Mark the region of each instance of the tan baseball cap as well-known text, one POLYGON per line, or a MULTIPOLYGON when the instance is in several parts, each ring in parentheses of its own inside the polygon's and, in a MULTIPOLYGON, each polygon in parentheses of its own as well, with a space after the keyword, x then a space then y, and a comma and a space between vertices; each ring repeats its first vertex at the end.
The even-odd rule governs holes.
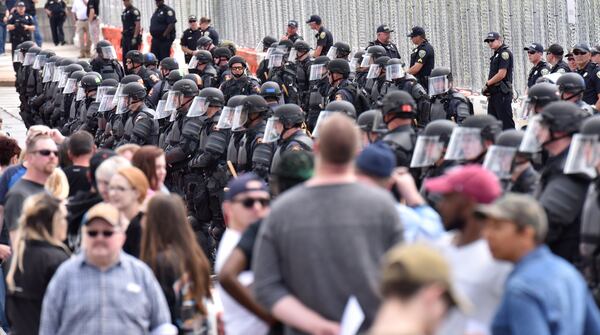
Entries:
POLYGON ((90 208, 84 217, 83 224, 85 225, 89 224, 92 220, 97 219, 101 219, 107 222, 113 226, 120 226, 120 216, 119 212, 113 205, 106 203, 102 202, 102 203, 97 204, 90 208))

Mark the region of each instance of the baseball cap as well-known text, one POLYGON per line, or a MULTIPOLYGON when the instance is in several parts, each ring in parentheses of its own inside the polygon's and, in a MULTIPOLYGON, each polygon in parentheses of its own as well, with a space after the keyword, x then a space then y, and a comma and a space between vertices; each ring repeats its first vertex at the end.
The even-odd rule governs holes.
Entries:
POLYGON ((389 26, 385 24, 381 24, 377 29, 377 33, 381 33, 383 32, 390 33, 395 31, 393 30, 391 30, 389 26))
POLYGON ((470 164, 450 170, 442 176, 425 180, 425 187, 429 192, 442 194, 446 194, 454 192, 460 193, 472 199, 478 203, 484 204, 488 204, 492 202, 501 195, 502 191, 498 178, 494 173, 477 164, 470 164))
POLYGON ((194 15, 190 15, 188 18, 188 22, 195 22, 197 21, 197 17, 194 15))
POLYGON ((310 18, 304 23, 308 23, 306 24, 313 22, 317 24, 321 24, 322 20, 320 16, 315 14, 316 15, 311 15, 310 18))
POLYGON ((23 6, 24 8, 25 4, 23 1, 21 1, 17 3, 17 6, 23 6))
POLYGON ((578 50, 581 51, 585 51, 583 52, 589 53, 591 50, 588 44, 584 43, 578 43, 580 44, 576 44, 573 48, 572 51, 578 50))
POLYGON ((451 280, 451 270, 449 265, 445 258, 437 251, 430 247, 422 244, 400 245, 390 250, 385 256, 382 277, 382 285, 384 292, 388 286, 393 292, 393 287, 399 282, 406 282, 425 285, 430 284, 438 284, 444 286, 447 290, 452 304, 459 308, 463 313, 468 313, 471 308, 470 303, 459 295, 451 280))
POLYGON ((479 205, 474 213, 484 217, 510 221, 515 223, 518 227, 531 226, 538 232, 542 232, 545 235, 548 226, 547 217, 545 211, 536 199, 530 195, 513 193, 507 193, 492 204, 486 205, 479 205))
POLYGON ((542 45, 538 43, 530 43, 532 44, 524 48, 525 51, 533 51, 542 53, 544 50, 544 49, 542 45))
POLYGON ((88 210, 83 219, 83 225, 88 225, 92 220, 97 219, 102 219, 107 222, 113 226, 120 226, 120 216, 119 212, 113 205, 106 203, 102 202, 95 205, 88 210))
POLYGON ((298 22, 295 20, 289 20, 287 25, 289 26, 296 27, 297 29, 298 25, 298 22))
POLYGON ((563 47, 558 44, 553 44, 549 46, 545 51, 554 55, 558 55, 562 56, 564 53, 564 51, 563 47))
POLYGON ((299 180, 306 180, 312 177, 314 173, 314 155, 309 151, 299 150, 301 151, 288 151, 281 155, 280 161, 272 168, 271 175, 279 178, 283 178, 299 180))
POLYGON ((591 50, 591 54, 594 55, 600 54, 600 46, 594 46, 596 47, 592 47, 591 50))
POLYGON ((424 36, 425 34, 425 29, 419 26, 415 26, 411 29, 411 33, 408 34, 407 37, 424 36))
POLYGON ((259 178, 256 174, 252 173, 247 173, 242 175, 237 178, 230 180, 227 186, 225 193, 225 200, 229 201, 235 198, 238 194, 247 192, 252 191, 263 191, 268 192, 268 188, 263 179, 259 178))
POLYGON ((484 42, 492 41, 500 39, 501 36, 500 35, 498 32, 489 32, 484 39, 484 42))
POLYGON ((370 145, 363 149, 356 159, 356 165, 358 169, 366 174, 382 178, 386 178, 390 177, 396 165, 396 157, 393 151, 386 143, 380 141, 370 145))

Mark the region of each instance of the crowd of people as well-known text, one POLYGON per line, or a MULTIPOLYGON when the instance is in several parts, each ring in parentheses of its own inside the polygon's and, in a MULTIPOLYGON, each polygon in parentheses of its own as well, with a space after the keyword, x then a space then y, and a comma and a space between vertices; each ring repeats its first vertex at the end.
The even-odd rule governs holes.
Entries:
MULTIPOLYGON (((416 46, 406 66, 385 24, 377 28, 377 39, 353 55, 348 44, 335 41, 317 14, 305 21, 316 33, 316 50, 297 35, 298 21, 289 20, 287 34, 280 39, 265 36, 258 48, 264 57, 255 76, 232 44, 220 44, 206 34, 185 47, 187 66, 182 66, 173 58, 127 50, 121 64, 110 41, 98 41, 92 61, 68 59, 26 41, 15 46, 14 63, 21 115, 28 130, 24 149, 8 136, 0 135, 0 203, 2 207, 0 250, 5 280, 0 286, 1 326, 15 334, 290 334, 338 334, 356 320, 352 334, 600 334, 600 233, 599 224, 600 118, 597 114, 600 68, 592 60, 592 47, 579 43, 570 50, 576 64, 563 62, 563 48, 555 44, 546 49, 536 43, 525 49, 533 66, 526 101, 519 114, 505 109, 512 99, 512 54, 495 31, 483 37, 492 50, 489 79, 482 91, 488 98, 488 114, 474 114, 472 102, 453 87, 453 76, 449 68, 435 67, 435 54, 422 27, 414 27, 408 35, 416 46), (355 306, 352 320, 342 320, 348 306, 355 306), (545 51, 551 67, 541 59, 545 51)), ((190 17, 191 30, 198 29, 195 15, 190 17)))

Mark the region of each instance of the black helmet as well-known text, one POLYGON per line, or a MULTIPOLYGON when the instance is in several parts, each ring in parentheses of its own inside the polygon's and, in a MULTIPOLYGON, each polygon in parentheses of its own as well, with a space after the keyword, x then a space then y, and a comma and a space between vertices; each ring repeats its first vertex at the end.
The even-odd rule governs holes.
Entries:
POLYGON ((312 64, 314 65, 318 65, 322 64, 327 65, 330 61, 330 59, 328 57, 324 56, 319 56, 314 59, 312 64))
POLYGON ((189 79, 180 79, 179 81, 175 82, 171 88, 172 91, 180 92, 184 97, 190 97, 197 96, 199 92, 198 88, 195 82, 189 79))
POLYGON ((263 48, 267 48, 271 46, 274 43, 278 41, 273 37, 271 36, 265 36, 262 40, 263 48))
POLYGON ((600 135, 600 115, 595 115, 584 120, 581 126, 580 133, 584 135, 600 135))
POLYGON ((197 41, 197 46, 199 47, 203 47, 212 43, 213 42, 211 38, 207 36, 201 36, 197 41))
POLYGON ((96 52, 99 54, 101 54, 102 51, 101 51, 103 47, 108 47, 113 46, 110 42, 105 40, 100 40, 102 41, 98 41, 96 45, 96 52))
POLYGON ((336 112, 341 112, 350 117, 353 119, 356 119, 356 111, 354 105, 347 101, 333 101, 329 103, 328 103, 326 107, 325 106, 325 111, 336 112))
POLYGON ((288 129, 294 127, 300 126, 304 122, 305 118, 305 114, 303 110, 297 105, 293 104, 286 104, 278 106, 274 109, 274 116, 277 117, 284 127, 288 129))
POLYGON ((206 101, 209 102, 209 106, 217 107, 221 107, 224 106, 225 102, 224 96, 221 90, 211 87, 207 87, 209 88, 205 88, 200 91, 199 96, 202 97, 206 98, 206 101))
POLYGON ((147 52, 149 53, 144 54, 144 65, 148 66, 151 65, 156 65, 156 67, 159 63, 157 58, 155 54, 151 52, 147 52))
POLYGON ((558 79, 556 83, 560 92, 561 93, 565 92, 578 94, 584 91, 586 87, 585 81, 583 77, 579 74, 575 72, 570 72, 561 75, 558 79))
POLYGON ((38 54, 43 50, 39 47, 35 45, 31 47, 27 50, 27 53, 33 53, 37 55, 38 54))
POLYGON ((262 96, 258 95, 251 95, 243 98, 243 105, 245 110, 249 113, 266 113, 270 111, 270 107, 266 101, 262 96))
POLYGON ((390 114, 394 114, 398 117, 403 118, 412 118, 416 117, 416 104, 412 96, 408 93, 404 91, 393 91, 388 93, 387 93, 379 104, 381 108, 383 115, 390 114))
POLYGON ((116 87, 112 87, 108 89, 105 93, 105 95, 107 95, 114 96, 116 93, 117 92, 117 88, 116 87))
POLYGON ((499 135, 495 144, 501 146, 509 147, 518 149, 519 148, 524 136, 524 132, 522 130, 510 129, 502 131, 499 135))
POLYGON ((235 95, 229 99, 227 103, 227 107, 231 107, 234 108, 243 104, 244 101, 247 96, 243 95, 235 95))
POLYGON ((434 120, 427 124, 422 133, 423 136, 439 136, 439 140, 443 142, 446 147, 449 142, 453 129, 458 125, 452 121, 440 119, 438 120, 434 120))
POLYGON ((72 72, 69 76, 69 79, 75 79, 78 83, 82 78, 82 77, 86 75, 86 72, 80 70, 72 72))
POLYGON ((373 129, 373 125, 379 113, 379 110, 372 109, 370 110, 365 111, 358 116, 357 123, 360 129, 364 131, 371 132, 373 129))
POLYGON ((103 86, 116 87, 114 88, 118 87, 119 82, 115 79, 111 78, 106 78, 108 79, 103 79, 100 86, 103 86))
POLYGON ((102 77, 92 73, 89 73, 84 75, 81 79, 81 86, 84 90, 88 91, 95 90, 95 89, 103 84, 102 79, 102 77))
POLYGON ((230 59, 232 56, 231 51, 226 47, 217 47, 216 49, 215 47, 213 54, 215 59, 216 58, 225 57, 225 58, 230 59))
POLYGON ((448 81, 452 81, 452 74, 450 69, 445 67, 437 67, 432 70, 430 76, 429 74, 430 79, 432 77, 446 76, 448 79, 448 81))
POLYGON ((378 57, 373 63, 379 65, 380 68, 385 69, 386 65, 388 65, 388 63, 391 59, 387 56, 380 56, 382 57, 378 57))
POLYGON ((229 59, 228 66, 230 68, 235 64, 243 64, 241 65, 245 68, 247 68, 247 64, 245 59, 243 57, 239 56, 234 56, 229 59))
POLYGON ((483 140, 487 140, 491 141, 495 143, 498 135, 502 132, 502 122, 496 119, 494 116, 486 114, 481 114, 477 115, 471 115, 465 118, 465 119, 461 125, 462 127, 471 128, 476 128, 481 129, 481 137, 483 140))
POLYGON ((310 45, 306 42, 302 40, 298 40, 294 43, 294 47, 297 51, 302 52, 307 52, 311 49, 310 45))
POLYGON ((402 61, 398 58, 391 58, 390 60, 389 58, 386 64, 387 65, 392 65, 396 64, 403 65, 402 61))
MULTIPOLYGON (((198 74, 192 73, 188 74, 179 79, 189 79, 195 82, 198 87, 200 88, 202 85, 202 81, 201 77, 198 74)), ((181 72, 179 71, 172 71, 175 72, 181 72)))
POLYGON ((345 57, 350 54, 351 51, 350 46, 349 44, 342 42, 337 42, 332 46, 335 47, 337 50, 337 57, 345 57))
POLYGON ((572 102, 564 101, 556 101, 545 106, 540 114, 542 119, 541 122, 548 127, 551 132, 561 132, 569 134, 573 134, 578 132, 581 125, 586 116, 585 112, 578 106, 572 102))
POLYGON ((234 42, 225 40, 226 41, 222 41, 220 45, 221 47, 225 47, 229 49, 232 56, 236 55, 237 49, 237 48, 234 42))
POLYGON ((92 69, 92 68, 89 62, 85 60, 80 60, 75 63, 81 65, 84 71, 86 72, 90 72, 92 69))
POLYGON ((194 55, 196 58, 199 64, 213 63, 213 57, 211 53, 209 51, 205 50, 197 50, 194 55))
POLYGON ((166 57, 160 61, 160 68, 163 69, 170 71, 172 71, 178 69, 179 69, 179 65, 175 59, 171 57, 166 57))
POLYGON ((140 51, 136 50, 131 50, 126 53, 125 60, 131 60, 132 63, 137 64, 143 64, 144 62, 144 56, 140 51))
POLYGON ((68 65, 64 68, 63 72, 69 74, 69 75, 74 72, 77 71, 83 71, 83 67, 81 65, 77 64, 71 64, 69 65, 68 65))
POLYGON ((65 66, 65 67, 71 64, 74 64, 75 62, 75 60, 68 58, 61 58, 59 62, 58 61, 58 66, 65 66))
POLYGON ((528 101, 536 106, 541 107, 545 106, 551 102, 560 100, 558 89, 557 85, 552 84, 548 83, 540 83, 534 85, 529 88, 528 95, 528 101))
POLYGON ((350 73, 350 67, 348 61, 344 59, 335 59, 330 61, 329 61, 327 65, 327 68, 330 73, 335 73, 342 74, 346 79, 350 73))
POLYGON ((177 70, 172 70, 168 75, 166 79, 167 83, 172 86, 178 81, 182 79, 183 79, 183 70, 179 70, 181 69, 177 70))
POLYGON ((142 79, 140 76, 133 74, 132 74, 124 76, 121 80, 120 83, 124 85, 129 83, 142 81, 142 79))
POLYGON ((387 53, 384 47, 377 45, 373 45, 375 46, 371 46, 367 49, 367 53, 371 55, 372 59, 375 60, 380 57, 382 56, 386 56, 388 54, 387 53))
POLYGON ((144 99, 146 96, 146 91, 145 87, 141 84, 136 82, 132 82, 127 84, 123 87, 122 94, 129 97, 139 101, 140 100, 144 99))
POLYGON ((264 99, 271 98, 278 99, 282 96, 282 92, 280 87, 278 83, 272 81, 268 81, 264 83, 263 83, 260 88, 260 94, 264 99))
POLYGON ((278 46, 281 48, 282 45, 285 49, 284 52, 288 53, 293 46, 294 45, 292 41, 288 40, 281 40, 280 42, 279 40, 278 46))
POLYGON ((48 56, 48 58, 46 62, 46 64, 51 63, 55 63, 55 64, 59 62, 62 58, 59 56, 55 55, 53 56, 48 56))
POLYGON ((19 44, 16 49, 18 49, 22 52, 25 53, 26 51, 27 53, 30 48, 35 46, 34 42, 30 41, 26 41, 19 44))

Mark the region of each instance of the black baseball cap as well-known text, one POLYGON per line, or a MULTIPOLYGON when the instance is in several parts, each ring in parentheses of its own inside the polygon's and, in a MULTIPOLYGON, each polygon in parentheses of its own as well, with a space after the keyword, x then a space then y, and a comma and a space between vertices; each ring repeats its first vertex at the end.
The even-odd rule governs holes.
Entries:
POLYGON ((592 56, 599 54, 600 54, 600 46, 596 46, 591 48, 591 52, 592 56))
POLYGON ((484 42, 492 41, 500 39, 501 36, 500 35, 498 32, 489 32, 484 39, 484 42))
POLYGON ((197 17, 194 15, 190 15, 188 18, 188 22, 197 22, 197 17))
POLYGON ((287 26, 298 27, 298 22, 295 20, 289 20, 287 26))
POLYGON ((550 53, 554 55, 558 55, 561 56, 564 54, 564 50, 563 47, 558 44, 551 44, 545 51, 545 52, 550 53))
POLYGON ((588 44, 584 43, 578 43, 580 44, 576 44, 573 48, 572 51, 579 50, 579 51, 583 51, 586 53, 590 53, 591 51, 591 50, 588 44))
POLYGON ((17 6, 21 7, 25 7, 25 3, 22 1, 21 1, 17 3, 17 6))
POLYGON ((316 15, 311 15, 309 19, 305 22, 308 24, 313 22, 317 24, 321 24, 322 20, 320 16, 315 14, 316 15))
POLYGON ((532 51, 542 53, 544 50, 543 46, 541 44, 537 43, 532 43, 532 44, 524 48, 525 51, 532 51))
POLYGON ((388 25, 384 24, 382 24, 377 28, 377 33, 383 33, 381 32, 390 33, 395 31, 391 29, 390 28, 388 25))
POLYGON ((411 29, 411 33, 407 35, 407 37, 424 36, 425 36, 425 32, 424 28, 423 28, 419 26, 416 26, 411 29))

